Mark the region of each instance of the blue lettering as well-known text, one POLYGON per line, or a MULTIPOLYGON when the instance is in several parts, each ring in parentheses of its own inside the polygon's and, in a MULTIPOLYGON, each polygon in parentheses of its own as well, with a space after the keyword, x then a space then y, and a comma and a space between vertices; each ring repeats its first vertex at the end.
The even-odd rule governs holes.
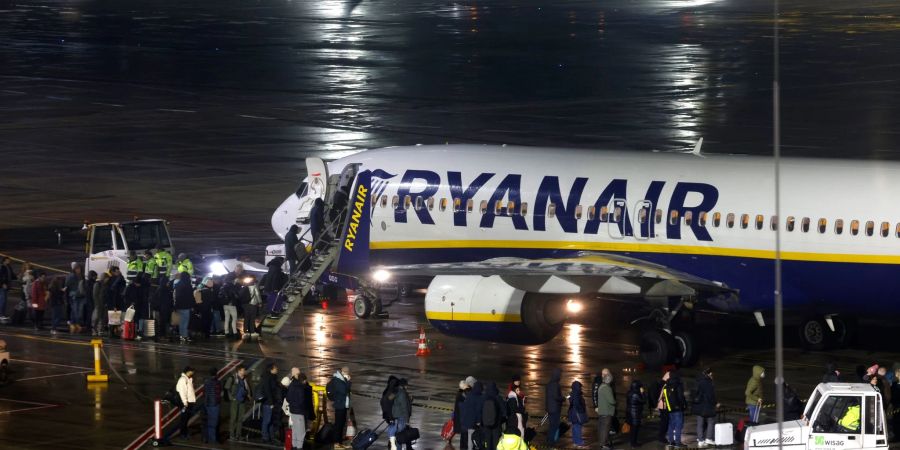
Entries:
POLYGON ((647 229, 649 235, 644 235, 644 228, 641 229, 642 237, 655 237, 655 211, 658 205, 660 195, 665 183, 664 181, 653 181, 649 187, 644 199, 650 202, 650 209, 646 218, 648 226, 647 229))
POLYGON ((481 187, 494 176, 494 173, 482 173, 464 190, 462 186, 462 177, 460 172, 448 172, 448 182, 452 198, 455 206, 457 199, 459 202, 459 207, 454 207, 454 226, 466 226, 466 209, 468 200, 473 198, 481 187))
MULTIPOLYGON (((678 217, 684 217, 686 212, 691 211, 693 219, 690 227, 697 239, 701 241, 713 241, 707 229, 700 224, 700 213, 712 211, 717 202, 719 194, 717 189, 712 185, 701 183, 679 182, 676 185, 670 201, 667 217, 674 211, 678 211, 678 217), (693 207, 686 207, 684 204, 688 195, 691 191, 700 194, 702 198, 698 205, 693 207)), ((667 239, 681 239, 681 224, 679 220, 673 224, 667 219, 667 239)))
POLYGON ((563 205, 558 176, 545 176, 541 183, 535 200, 533 229, 537 231, 546 231, 545 218, 548 200, 555 205, 555 213, 563 230, 568 233, 577 233, 577 222, 575 216, 575 209, 579 202, 584 188, 589 179, 580 177, 576 178, 569 193, 567 201, 563 205))
MULTIPOLYGON (((433 196, 437 193, 440 183, 440 176, 434 172, 422 170, 407 170, 402 179, 398 191, 399 202, 394 212, 395 222, 400 223, 407 223, 407 211, 405 201, 406 196, 410 196, 415 207, 417 197, 421 197, 427 199, 433 196), (426 184, 425 188, 420 192, 411 192, 412 182, 417 179, 425 180, 426 184)), ((413 208, 422 224, 434 225, 434 222, 427 208, 417 208, 413 208)))
POLYGON ((495 216, 510 217, 516 230, 528 230, 526 219, 520 214, 515 214, 507 209, 507 204, 502 204, 499 213, 496 210, 497 202, 502 202, 506 199, 514 204, 516 208, 521 208, 521 196, 520 192, 521 184, 521 175, 517 174, 510 174, 505 177, 497 187, 488 202, 488 207, 487 211, 482 218, 480 224, 481 228, 493 228, 495 216))

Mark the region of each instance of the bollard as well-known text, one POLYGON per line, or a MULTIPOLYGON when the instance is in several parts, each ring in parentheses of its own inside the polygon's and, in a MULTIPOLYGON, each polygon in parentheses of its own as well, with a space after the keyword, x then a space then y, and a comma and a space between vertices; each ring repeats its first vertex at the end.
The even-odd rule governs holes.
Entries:
POLYGON ((154 402, 154 436, 156 441, 162 440, 161 417, 161 401, 157 399, 154 402))
POLYGON ((89 383, 96 382, 108 382, 108 375, 102 374, 101 372, 101 368, 100 349, 102 345, 102 340, 98 339, 92 339, 91 344, 94 350, 94 367, 95 373, 87 375, 87 380, 89 383))

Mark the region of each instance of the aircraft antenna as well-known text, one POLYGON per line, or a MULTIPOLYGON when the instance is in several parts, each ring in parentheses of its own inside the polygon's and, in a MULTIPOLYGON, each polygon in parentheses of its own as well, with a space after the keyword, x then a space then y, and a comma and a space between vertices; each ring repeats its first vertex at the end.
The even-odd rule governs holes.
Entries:
POLYGON ((781 140, 780 119, 780 57, 779 0, 773 0, 773 116, 773 138, 775 209, 776 224, 775 247, 775 290, 774 294, 775 326, 775 357, 776 417, 778 436, 778 450, 782 450, 783 443, 784 397, 783 311, 782 284, 781 232, 780 175, 781 140))

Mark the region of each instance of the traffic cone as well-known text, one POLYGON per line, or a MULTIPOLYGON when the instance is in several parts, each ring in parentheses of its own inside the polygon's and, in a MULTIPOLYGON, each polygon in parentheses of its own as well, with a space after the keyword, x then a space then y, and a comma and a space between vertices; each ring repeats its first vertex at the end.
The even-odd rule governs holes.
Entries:
POLYGON ((427 345, 424 327, 420 327, 420 333, 418 347, 416 354, 416 356, 422 357, 430 355, 430 350, 427 345))

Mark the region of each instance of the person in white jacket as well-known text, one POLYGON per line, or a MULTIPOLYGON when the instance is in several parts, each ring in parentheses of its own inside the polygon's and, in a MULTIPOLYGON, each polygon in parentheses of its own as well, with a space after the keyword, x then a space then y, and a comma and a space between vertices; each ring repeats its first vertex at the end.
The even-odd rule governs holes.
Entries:
POLYGON ((193 382, 194 369, 188 365, 183 371, 176 385, 176 390, 181 399, 182 405, 180 419, 180 429, 181 435, 184 439, 188 439, 188 423, 193 411, 196 400, 196 397, 193 382))

